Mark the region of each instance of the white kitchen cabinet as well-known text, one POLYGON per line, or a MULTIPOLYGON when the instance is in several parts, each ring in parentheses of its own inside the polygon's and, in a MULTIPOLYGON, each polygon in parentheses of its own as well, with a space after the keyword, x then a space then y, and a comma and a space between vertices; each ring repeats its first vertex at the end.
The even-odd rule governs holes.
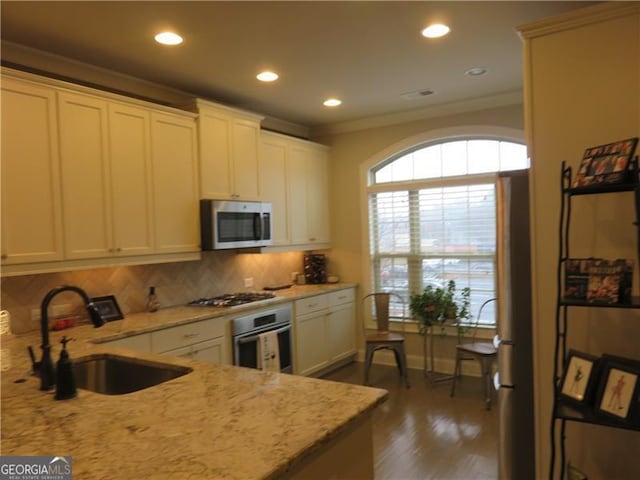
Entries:
POLYGON ((134 335, 106 342, 103 343, 111 346, 147 352, 152 352, 151 343, 151 334, 147 333, 143 334, 134 335))
POLYGON ((214 319, 202 320, 151 332, 151 343, 153 352, 177 356, 182 356, 213 363, 229 363, 227 346, 230 341, 226 334, 226 326, 227 320, 222 318, 212 318, 214 319))
POLYGON ((351 288, 300 299, 295 302, 295 340, 296 360, 294 366, 294 372, 301 375, 311 375, 327 369, 333 364, 348 358, 356 353, 355 326, 355 290, 351 288))
POLYGON ((290 245, 289 236, 287 181, 288 176, 287 169, 288 142, 280 135, 272 134, 268 132, 262 132, 260 150, 260 190, 263 200, 272 203, 271 231, 273 246, 290 245))
POLYGON ((197 144, 195 118, 193 114, 22 72, 2 68, 2 276, 50 272, 116 264, 135 264, 198 259, 200 254, 199 241, 197 144))
POLYGON ((203 198, 220 199, 257 200, 261 198, 259 178, 259 152, 260 123, 263 117, 201 100, 196 100, 195 107, 198 113, 199 150, 200 160, 200 190, 203 198))
POLYGON ((274 246, 289 245, 306 249, 326 247, 330 241, 328 187, 328 160, 326 147, 306 141, 269 132, 262 132, 261 143, 260 173, 262 200, 273 203, 274 229, 274 246), (276 217, 281 211, 281 218, 276 217))
POLYGON ((108 157, 108 114, 106 101, 92 96, 60 91, 58 95, 60 154, 64 224, 65 258, 72 259, 103 257, 110 256, 113 251, 111 219, 109 162, 108 157))
POLYGON ((144 255, 153 253, 155 249, 153 203, 151 176, 150 113, 145 109, 118 103, 109 103, 109 147, 113 236, 113 247, 115 255, 144 255))
POLYGON ((329 294, 330 298, 330 307, 328 319, 328 333, 329 361, 334 362, 339 361, 348 357, 356 352, 356 337, 355 314, 355 289, 348 289, 329 294))
POLYGON ((184 357, 194 360, 217 364, 223 364, 227 363, 225 357, 225 337, 214 339, 197 343, 184 347, 163 352, 166 355, 184 357))
POLYGON ((1 87, 1 187, 2 265, 61 260, 63 255, 62 224, 57 116, 56 94, 53 89, 24 81, 3 77, 1 87))
POLYGON ((152 144, 151 153, 153 169, 152 184, 154 199, 154 214, 156 249, 157 253, 195 252, 200 250, 199 221, 199 203, 197 157, 197 143, 195 123, 193 119, 167 113, 152 112, 151 117, 151 132, 152 144))

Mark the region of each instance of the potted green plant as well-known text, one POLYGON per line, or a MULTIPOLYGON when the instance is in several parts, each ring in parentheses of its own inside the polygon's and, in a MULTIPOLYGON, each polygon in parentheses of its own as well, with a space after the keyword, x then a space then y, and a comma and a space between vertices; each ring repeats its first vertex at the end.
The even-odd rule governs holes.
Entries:
POLYGON ((469 322, 471 318, 470 305, 470 290, 467 286, 457 293, 455 281, 450 280, 445 287, 434 287, 428 284, 421 293, 411 294, 409 307, 412 315, 418 322, 420 334, 424 335, 428 328, 439 325, 443 331, 447 322, 456 325, 460 334, 464 333, 469 327, 469 322))

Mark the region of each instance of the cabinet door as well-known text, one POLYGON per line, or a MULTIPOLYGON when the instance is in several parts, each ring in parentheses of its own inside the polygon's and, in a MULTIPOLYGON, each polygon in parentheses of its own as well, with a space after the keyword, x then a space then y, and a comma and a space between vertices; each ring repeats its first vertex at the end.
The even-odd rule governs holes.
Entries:
POLYGON ((233 193, 231 146, 230 141, 231 137, 232 121, 231 117, 228 113, 212 109, 200 109, 198 124, 199 128, 200 156, 200 174, 201 190, 203 198, 216 198, 220 199, 231 198, 233 193))
POLYGON ((326 329, 326 312, 319 312, 296 318, 296 341, 297 361, 296 372, 301 375, 308 375, 324 367, 328 364, 327 338, 326 329))
POLYGON ((232 158, 234 186, 233 190, 236 197, 245 200, 260 200, 260 195, 258 174, 259 170, 258 165, 258 144, 260 130, 258 124, 252 121, 235 119, 233 122, 232 137, 232 158))
POLYGON ((308 165, 308 179, 307 202, 308 224, 308 234, 309 242, 314 243, 328 243, 330 239, 329 204, 328 179, 328 160, 326 151, 317 149, 319 150, 312 150, 308 165))
POLYGON ((111 216, 109 189, 109 169, 107 152, 108 124, 107 106, 106 102, 94 97, 64 92, 58 92, 58 101, 60 128, 60 154, 62 179, 65 247, 65 258, 72 259, 105 257, 112 254, 111 216))
POLYGON ((260 189, 262 200, 272 203, 272 233, 273 245, 289 245, 287 211, 288 213, 287 193, 287 142, 278 137, 263 133, 261 143, 259 176, 260 180, 260 189))
POLYGON ((225 364, 226 362, 225 357, 226 353, 224 336, 188 346, 164 352, 164 355, 184 357, 199 361, 201 361, 216 364, 225 364))
POLYGON ((304 244, 309 243, 307 209, 307 176, 308 166, 310 162, 310 152, 306 149, 293 144, 289 151, 288 174, 289 214, 290 243, 295 244, 304 244))
POLYGON ((110 151, 113 235, 115 254, 120 255, 137 255, 154 253, 152 199, 151 188, 150 139, 150 116, 148 111, 138 108, 115 103, 109 105, 109 141, 110 151))
POLYGON ((59 260, 63 255, 61 201, 59 170, 57 112, 55 92, 51 89, 3 77, 1 100, 1 182, 2 261, 3 265, 59 260))
POLYGON ((353 303, 349 303, 335 307, 330 311, 328 319, 328 344, 330 361, 338 361, 356 352, 355 312, 355 307, 353 303))
POLYGON ((193 119, 166 114, 152 113, 152 159, 153 173, 152 180, 154 200, 154 217, 156 248, 158 253, 171 253, 199 251, 199 227, 196 142, 195 125, 193 119))

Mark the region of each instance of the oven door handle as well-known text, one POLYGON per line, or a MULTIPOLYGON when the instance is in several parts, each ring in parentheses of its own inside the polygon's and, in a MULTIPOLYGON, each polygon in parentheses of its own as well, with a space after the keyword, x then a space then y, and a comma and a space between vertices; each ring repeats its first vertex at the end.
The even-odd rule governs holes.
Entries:
MULTIPOLYGON (((250 343, 258 340, 259 339, 259 335, 254 335, 249 337, 243 338, 239 338, 236 342, 240 345, 247 343, 250 343)), ((278 329, 274 331, 276 334, 292 329, 291 328, 290 324, 286 326, 278 329)), ((269 333, 272 330, 268 330, 269 333)))

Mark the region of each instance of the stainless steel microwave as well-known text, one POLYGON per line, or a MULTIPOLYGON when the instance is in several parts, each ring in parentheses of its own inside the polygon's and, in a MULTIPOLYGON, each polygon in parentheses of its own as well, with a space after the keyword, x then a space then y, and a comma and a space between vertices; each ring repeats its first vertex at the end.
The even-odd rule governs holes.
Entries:
POLYGON ((271 203, 217 200, 203 199, 200 203, 201 231, 201 244, 203 250, 211 250, 260 247, 272 245, 271 226, 271 203))

